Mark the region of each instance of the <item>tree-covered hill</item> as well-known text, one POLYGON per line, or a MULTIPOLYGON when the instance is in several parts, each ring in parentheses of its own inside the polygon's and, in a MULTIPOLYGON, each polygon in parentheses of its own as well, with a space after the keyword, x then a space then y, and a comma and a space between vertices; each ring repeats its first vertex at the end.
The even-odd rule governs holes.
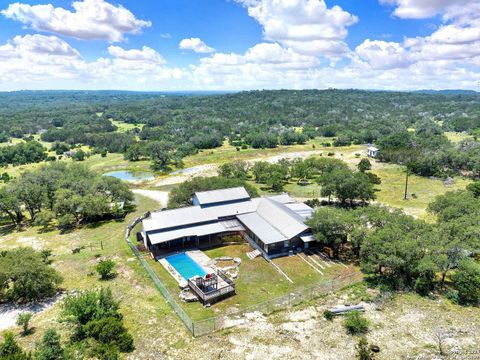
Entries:
MULTIPOLYGON (((11 137, 27 138, 33 134, 40 134, 43 141, 56 143, 59 148, 81 144, 90 146, 98 151, 124 153, 127 160, 151 159, 157 169, 167 168, 169 164, 179 164, 182 158, 199 150, 219 147, 227 136, 232 146, 262 148, 303 143, 316 136, 331 137, 334 146, 379 142, 383 144, 387 154, 382 160, 405 163, 405 153, 410 153, 409 147, 423 160, 431 158, 431 150, 444 153, 432 167, 436 170, 432 172, 422 170, 417 172, 432 175, 446 168, 453 171, 478 171, 475 160, 466 165, 464 159, 477 158, 478 143, 467 145, 469 153, 458 160, 451 154, 459 151, 442 136, 445 131, 469 132, 477 137, 480 127, 480 103, 478 94, 388 92, 332 89, 328 90, 301 90, 254 91, 226 94, 203 95, 192 93, 188 95, 107 91, 57 91, 0 93, 0 141, 8 141, 11 137), (129 131, 118 131, 118 122, 131 124, 129 131), (389 147, 397 139, 406 140, 400 146, 389 147), (415 129, 424 129, 423 133, 407 135, 415 129)), ((14 156, 5 156, 5 163, 13 163, 14 156)), ((415 168, 422 169, 425 164, 416 164, 415 168)))

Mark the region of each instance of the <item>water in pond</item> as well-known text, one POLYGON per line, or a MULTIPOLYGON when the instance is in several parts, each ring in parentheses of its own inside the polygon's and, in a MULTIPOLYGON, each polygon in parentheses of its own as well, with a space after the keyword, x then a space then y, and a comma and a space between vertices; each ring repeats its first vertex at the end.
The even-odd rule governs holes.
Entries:
POLYGON ((194 276, 199 275, 197 276, 202 276, 206 275, 206 273, 201 266, 192 259, 188 254, 184 253, 178 253, 180 254, 172 255, 165 258, 177 271, 183 278, 187 280, 194 276))
POLYGON ((129 171, 123 170, 125 171, 115 171, 109 172, 104 174, 104 176, 109 176, 117 178, 124 181, 131 182, 137 181, 150 180, 154 179, 154 175, 148 172, 137 172, 129 171))

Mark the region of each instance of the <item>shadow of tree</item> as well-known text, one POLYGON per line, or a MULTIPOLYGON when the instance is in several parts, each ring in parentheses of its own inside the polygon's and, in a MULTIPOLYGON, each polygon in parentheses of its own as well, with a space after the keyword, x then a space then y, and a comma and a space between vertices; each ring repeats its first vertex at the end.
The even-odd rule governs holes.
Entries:
POLYGON ((14 225, 2 225, 4 226, 0 226, 0 236, 5 236, 10 234, 16 230, 21 230, 14 225))

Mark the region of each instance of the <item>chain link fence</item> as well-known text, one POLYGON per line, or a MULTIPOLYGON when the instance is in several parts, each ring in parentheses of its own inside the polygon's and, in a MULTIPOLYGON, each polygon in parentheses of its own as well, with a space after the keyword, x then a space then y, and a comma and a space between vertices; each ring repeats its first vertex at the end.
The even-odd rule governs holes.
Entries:
POLYGON ((280 297, 260 303, 249 306, 236 313, 227 315, 223 315, 199 321, 193 322, 193 336, 201 336, 223 329, 234 326, 245 324, 248 320, 248 314, 258 312, 267 315, 298 305, 306 301, 310 301, 325 295, 332 291, 335 291, 354 284, 362 280, 362 274, 355 272, 341 277, 306 288, 300 289, 280 297))
POLYGON ((181 307, 162 282, 158 277, 155 272, 145 260, 135 245, 131 242, 130 237, 131 230, 150 213, 147 213, 128 226, 125 237, 129 246, 151 278, 157 288, 194 337, 202 336, 223 329, 243 324, 248 321, 247 315, 255 312, 259 312, 265 315, 298 305, 303 302, 318 298, 332 291, 335 291, 358 282, 362 280, 362 274, 355 272, 306 288, 300 289, 280 297, 260 303, 249 306, 236 313, 214 317, 203 320, 193 321, 181 307))
POLYGON ((193 322, 184 310, 180 306, 174 298, 170 293, 151 267, 145 260, 142 255, 137 248, 136 245, 131 242, 130 237, 131 230, 139 223, 151 214, 147 213, 141 217, 134 220, 132 224, 128 225, 126 233, 125 238, 129 246, 142 265, 149 275, 152 280, 154 284, 163 296, 183 322, 189 331, 195 336, 193 322))

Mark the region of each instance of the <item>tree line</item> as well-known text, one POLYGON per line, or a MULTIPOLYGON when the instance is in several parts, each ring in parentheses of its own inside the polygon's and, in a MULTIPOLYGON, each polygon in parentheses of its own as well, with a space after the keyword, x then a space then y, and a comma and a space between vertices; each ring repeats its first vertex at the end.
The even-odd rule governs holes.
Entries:
POLYGON ((281 159, 276 163, 271 163, 264 161, 258 161, 251 164, 244 161, 237 161, 221 164, 219 171, 219 175, 225 178, 232 179, 252 180, 259 184, 266 184, 273 192, 281 192, 289 181, 295 180, 300 184, 315 182, 321 186, 321 196, 328 197, 328 201, 335 197, 344 206, 353 206, 356 200, 364 203, 376 198, 374 187, 381 180, 375 175, 366 171, 372 167, 367 159, 359 160, 359 171, 351 170, 343 160, 319 156, 313 156, 304 160, 300 159, 289 160, 281 159))
MULTIPOLYGON (((203 149, 209 149, 221 146, 226 138, 240 150, 247 147, 260 148, 269 148, 281 145, 303 144, 309 139, 320 136, 332 138, 328 143, 336 146, 380 142, 392 134, 402 133, 413 127, 419 135, 425 122, 437 124, 441 131, 464 131, 478 137, 480 129, 480 106, 474 94, 431 94, 388 92, 373 92, 353 90, 309 90, 299 91, 282 90, 278 91, 253 91, 220 95, 197 95, 193 96, 119 92, 29 92, 0 94, 0 142, 13 138, 23 138, 33 134, 41 133, 42 140, 50 142, 61 142, 71 145, 83 144, 95 148, 97 152, 114 152, 123 153, 127 159, 134 161, 140 158, 152 159, 155 168, 166 168, 177 163, 184 157, 203 149), (119 132, 112 120, 124 122, 138 126, 127 132, 119 132)), ((474 166, 478 160, 469 161, 473 154, 456 147, 447 151, 450 162, 454 170, 460 166, 467 171, 479 171, 474 166)), ((435 162, 431 171, 436 172, 446 162, 435 162)), ((417 162, 427 163, 430 154, 424 154, 417 162)), ((478 142, 474 141, 467 146, 478 148, 478 142)), ((385 155, 390 151, 385 145, 385 155)), ((476 149, 474 155, 478 159, 476 149)))
POLYGON ((430 120, 420 122, 414 131, 402 130, 394 132, 378 140, 377 144, 380 149, 378 156, 379 161, 391 162, 406 165, 409 171, 422 176, 438 176, 443 177, 459 174, 476 178, 480 178, 480 143, 473 138, 463 140, 457 145, 452 144, 445 135, 441 126, 430 120))
POLYGON ((102 176, 77 163, 50 163, 35 170, 25 171, 17 178, 0 188, 0 214, 16 226, 27 220, 34 224, 46 228, 56 226, 64 230, 85 222, 95 222, 103 219, 122 216, 130 209, 133 196, 127 185, 115 178, 102 176))
POLYGON ((335 256, 339 255, 341 249, 350 248, 352 253, 359 262, 363 271, 376 284, 399 290, 412 289, 425 296, 437 287, 455 302, 480 304, 480 265, 475 259, 480 250, 479 232, 480 206, 480 196, 474 190, 480 187, 478 184, 464 191, 449 192, 436 198, 428 207, 428 211, 437 216, 437 223, 430 224, 407 215, 400 211, 385 207, 372 206, 349 209, 333 207, 322 207, 316 210, 313 216, 308 222, 314 232, 316 237, 322 244, 333 248, 335 256))

